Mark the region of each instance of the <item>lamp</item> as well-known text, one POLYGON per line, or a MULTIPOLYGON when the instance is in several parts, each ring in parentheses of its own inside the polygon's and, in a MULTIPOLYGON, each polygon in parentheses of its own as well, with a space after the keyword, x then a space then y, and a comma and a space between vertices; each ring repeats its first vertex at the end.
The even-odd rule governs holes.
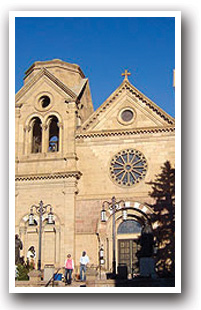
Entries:
POLYGON ((106 222, 106 210, 103 208, 101 211, 101 222, 106 222))
POLYGON ((100 265, 104 264, 105 260, 104 262, 104 253, 103 244, 100 249, 100 265))
MULTIPOLYGON (((112 249, 112 253, 113 258, 112 265, 113 274, 116 275, 116 239, 115 220, 115 213, 121 209, 122 209, 125 211, 124 214, 124 219, 128 218, 127 217, 127 213, 126 210, 124 210, 125 203, 123 200, 117 201, 116 200, 115 196, 113 196, 111 200, 112 201, 104 201, 102 205, 101 216, 101 222, 107 222, 106 213, 105 207, 106 208, 110 211, 111 211, 112 217, 112 244, 113 242, 112 249), (121 204, 123 204, 123 207, 121 207, 121 204)), ((103 261, 104 264, 104 259, 102 259, 103 261)))
POLYGON ((39 203, 39 205, 35 205, 31 206, 30 210, 29 219, 29 225, 34 225, 35 223, 33 211, 34 208, 36 212, 39 216, 39 236, 38 259, 38 270, 41 270, 41 252, 42 234, 42 217, 46 212, 47 214, 47 210, 48 206, 50 208, 50 212, 48 214, 48 224, 54 224, 53 214, 52 212, 52 208, 50 204, 44 205, 43 201, 41 200, 39 203))
POLYGON ((52 207, 51 206, 50 211, 48 214, 48 224, 54 224, 55 223, 52 211, 52 207))
POLYGON ((30 226, 34 225, 34 219, 33 208, 30 209, 29 220, 29 224, 30 226))
POLYGON ((127 210, 124 208, 122 211, 123 222, 124 221, 128 220, 127 219, 127 210))
POLYGON ((104 251, 103 246, 101 246, 100 251, 100 258, 103 258, 104 256, 104 251))

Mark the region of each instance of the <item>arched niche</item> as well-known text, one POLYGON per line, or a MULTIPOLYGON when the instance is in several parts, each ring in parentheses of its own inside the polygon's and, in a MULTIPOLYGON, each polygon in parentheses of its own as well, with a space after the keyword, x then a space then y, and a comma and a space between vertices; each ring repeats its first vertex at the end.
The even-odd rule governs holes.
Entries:
MULTIPOLYGON (((45 264, 53 264, 58 267, 60 263, 61 241, 61 224, 60 220, 56 214, 54 214, 54 224, 48 224, 48 214, 44 214, 42 218, 42 243, 41 241, 42 249, 41 247, 42 253, 42 269, 45 264)), ((27 253, 29 248, 33 245, 36 252, 36 257, 35 262, 37 266, 39 247, 38 249, 39 243, 39 216, 36 214, 34 214, 34 225, 29 225, 29 214, 25 214, 21 219, 19 223, 19 231, 18 233, 23 243, 23 249, 21 252, 21 257, 23 254, 25 262, 27 259, 27 253)))

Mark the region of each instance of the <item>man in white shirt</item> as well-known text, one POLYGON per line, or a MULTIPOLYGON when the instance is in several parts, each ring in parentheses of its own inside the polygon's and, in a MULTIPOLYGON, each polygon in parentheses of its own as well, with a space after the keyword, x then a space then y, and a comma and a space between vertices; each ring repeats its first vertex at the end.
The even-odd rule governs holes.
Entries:
POLYGON ((86 269, 87 265, 89 262, 89 258, 86 254, 86 251, 83 251, 82 255, 80 259, 80 280, 82 281, 86 281, 86 269), (84 276, 83 278, 83 274, 84 272, 84 276))

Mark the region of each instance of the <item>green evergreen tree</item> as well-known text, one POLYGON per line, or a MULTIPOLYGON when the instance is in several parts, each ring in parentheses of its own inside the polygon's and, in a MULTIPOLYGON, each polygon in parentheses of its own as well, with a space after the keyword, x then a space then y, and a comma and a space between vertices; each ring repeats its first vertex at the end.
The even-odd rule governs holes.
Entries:
POLYGON ((28 266, 24 264, 18 264, 17 267, 17 275, 16 280, 21 281, 29 280, 29 278, 28 273, 35 268, 31 265, 32 266, 28 266))
POLYGON ((20 281, 27 280, 29 279, 28 275, 29 269, 24 265, 18 264, 17 267, 17 278, 16 280, 20 281))
POLYGON ((148 182, 152 187, 152 191, 148 194, 154 199, 154 203, 148 205, 153 209, 154 213, 152 219, 153 230, 154 236, 158 246, 158 249, 156 257, 156 269, 161 276, 174 276, 175 270, 175 217, 175 169, 171 167, 171 163, 167 160, 161 168, 162 172, 156 176, 155 181, 148 182))

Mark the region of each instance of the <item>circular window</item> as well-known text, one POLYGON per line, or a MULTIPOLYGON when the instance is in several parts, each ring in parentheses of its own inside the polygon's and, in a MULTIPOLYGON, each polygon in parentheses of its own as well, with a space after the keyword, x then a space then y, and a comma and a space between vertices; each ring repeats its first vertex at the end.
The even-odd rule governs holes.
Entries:
POLYGON ((121 117, 124 122, 129 122, 133 119, 134 115, 133 111, 132 111, 128 109, 124 110, 121 114, 121 117))
POLYGON ((136 116, 136 112, 135 111, 132 107, 128 106, 120 110, 118 114, 117 119, 119 123, 125 126, 131 125, 133 123, 136 116))
POLYGON ((110 165, 110 171, 112 179, 118 184, 122 186, 132 186, 138 183, 145 177, 147 170, 147 163, 146 159, 142 153, 140 151, 132 149, 128 149, 120 152, 112 158, 110 165))
POLYGON ((46 112, 46 111, 50 110, 53 105, 54 101, 54 98, 51 93, 47 92, 48 91, 44 91, 39 93, 38 93, 36 97, 35 98, 35 109, 42 112, 46 112))
POLYGON ((49 106, 50 104, 50 98, 49 97, 45 95, 45 96, 40 97, 39 102, 40 106, 43 108, 45 108, 49 106))

